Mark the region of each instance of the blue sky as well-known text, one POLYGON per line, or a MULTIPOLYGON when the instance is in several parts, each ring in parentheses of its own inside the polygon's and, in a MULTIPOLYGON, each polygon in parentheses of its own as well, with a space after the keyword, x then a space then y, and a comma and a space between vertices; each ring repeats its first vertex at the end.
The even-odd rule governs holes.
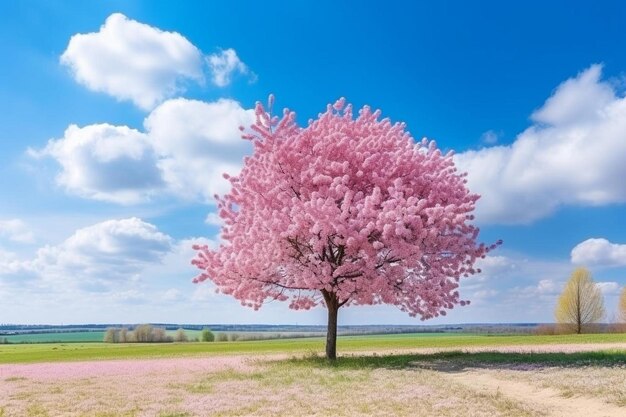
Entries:
MULTIPOLYGON (((124 322, 325 323, 325 311, 293 312, 275 302, 256 312, 214 292, 210 285, 190 283, 196 272, 189 264, 192 242, 218 240, 211 195, 225 190, 221 172, 237 172, 242 157, 251 151, 238 137, 237 125, 249 123, 254 102, 275 93, 278 106, 295 109, 302 124, 342 95, 358 107, 368 103, 395 121, 404 121, 415 138, 434 138, 442 149, 454 149, 458 166, 469 173, 469 187, 483 196, 476 211, 483 241, 505 240, 483 263, 484 274, 465 280, 461 291, 473 303, 433 322, 551 322, 555 300, 569 274, 578 265, 587 265, 605 293, 609 319, 621 288, 626 284, 626 229, 624 222, 626 195, 626 123, 624 31, 625 6, 620 1, 592 5, 581 2, 474 2, 241 2, 234 6, 229 2, 6 2, 0 6, 0 53, 4 58, 0 71, 0 271, 0 323, 124 322)), ((339 320, 344 323, 420 323, 391 307, 346 308, 339 320)))

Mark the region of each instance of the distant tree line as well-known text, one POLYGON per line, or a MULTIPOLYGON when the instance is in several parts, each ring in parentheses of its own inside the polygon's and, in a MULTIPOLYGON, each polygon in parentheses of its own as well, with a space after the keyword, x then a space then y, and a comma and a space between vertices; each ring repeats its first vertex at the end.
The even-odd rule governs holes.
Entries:
MULTIPOLYGON (((173 336, 167 334, 166 330, 162 327, 158 327, 148 324, 137 325, 132 331, 125 327, 118 328, 114 327, 110 327, 106 329, 103 340, 106 343, 161 343, 198 341, 198 338, 190 339, 183 328, 177 329, 173 336)), ((207 342, 216 340, 214 335, 207 327, 201 331, 201 340, 207 342)))
POLYGON ((104 343, 157 343, 174 342, 173 337, 167 335, 165 329, 147 324, 137 325, 132 331, 125 327, 119 328, 107 328, 104 335, 104 343))

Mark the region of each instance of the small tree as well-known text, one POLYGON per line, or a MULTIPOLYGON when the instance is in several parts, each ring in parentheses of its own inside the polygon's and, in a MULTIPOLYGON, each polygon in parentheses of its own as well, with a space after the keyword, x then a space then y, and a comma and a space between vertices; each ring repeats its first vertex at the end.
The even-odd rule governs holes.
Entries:
POLYGON ((626 287, 624 287, 621 292, 620 295, 618 303, 617 321, 621 323, 626 323, 626 287))
POLYGON ((177 342, 186 342, 188 341, 188 337, 186 333, 183 328, 178 328, 174 336, 174 341, 177 342))
POLYGON ((133 331, 135 341, 141 343, 145 343, 152 342, 154 337, 153 330, 152 326, 148 324, 142 324, 136 326, 133 331))
POLYGON ((118 337, 120 343, 126 343, 135 342, 134 335, 133 333, 128 331, 128 328, 124 327, 120 329, 118 337))
POLYGON ((151 330, 149 340, 151 342, 161 343, 168 342, 172 342, 173 338, 167 335, 166 331, 164 328, 158 327, 153 327, 151 330))
POLYGON ((215 340, 215 336, 211 330, 207 328, 203 328, 202 332, 201 333, 201 340, 204 342, 212 342, 215 340))
POLYGON ((354 119, 351 106, 342 99, 303 129, 295 124, 295 113, 285 110, 281 120, 271 115, 272 96, 268 111, 258 102, 252 133, 242 136, 254 143, 254 154, 245 160, 241 173, 236 177, 225 176, 231 183, 231 191, 217 201, 219 213, 224 222, 222 233, 223 244, 215 251, 202 244, 194 247, 199 252, 193 262, 202 272, 194 281, 212 280, 220 292, 234 296, 244 305, 257 309, 267 300, 289 301, 291 309, 308 309, 321 304, 328 310, 326 357, 335 360, 338 316, 340 307, 355 305, 391 304, 412 315, 425 319, 443 315, 457 304, 465 305, 458 291, 458 279, 475 273, 474 262, 490 249, 477 242, 478 229, 470 223, 477 196, 467 190, 465 175, 456 172, 452 153, 442 154, 433 142, 416 142, 401 123, 393 124, 365 106, 354 119))
POLYGON ((104 336, 103 341, 106 343, 116 343, 118 342, 118 338, 117 336, 119 332, 119 329, 113 328, 107 328, 105 333, 104 336))
POLYGON ((599 287, 595 283, 592 278, 591 273, 585 268, 580 268, 576 269, 572 274, 558 300, 555 312, 555 316, 557 323, 567 326, 575 332, 579 334, 584 330, 584 326, 598 322, 603 318, 605 313, 603 297, 599 287))

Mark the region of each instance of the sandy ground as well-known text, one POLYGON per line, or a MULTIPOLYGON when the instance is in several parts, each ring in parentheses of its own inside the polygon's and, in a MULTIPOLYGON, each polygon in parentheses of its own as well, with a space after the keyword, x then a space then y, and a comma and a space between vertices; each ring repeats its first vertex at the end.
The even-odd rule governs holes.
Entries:
POLYGON ((608 404, 601 400, 584 396, 564 398, 558 390, 551 388, 541 388, 530 384, 509 379, 502 379, 489 372, 469 371, 450 376, 456 381, 478 391, 489 393, 496 393, 517 402, 526 403, 531 407, 543 412, 546 416, 563 417, 626 417, 626 408, 608 404))
MULTIPOLYGON (((291 365, 280 361, 285 355, 240 356, 29 364, 0 365, 0 417, 37 416, 99 417, 128 416, 165 417, 275 415, 360 416, 547 416, 626 417, 626 369, 618 367, 588 367, 564 368, 530 365, 460 368, 417 364, 403 369, 338 369, 291 365)), ((522 346, 464 349, 469 352, 489 351, 508 352, 570 352, 614 349, 626 351, 626 344, 605 344, 522 346)), ((435 353, 443 349, 415 349, 413 353, 435 353)))

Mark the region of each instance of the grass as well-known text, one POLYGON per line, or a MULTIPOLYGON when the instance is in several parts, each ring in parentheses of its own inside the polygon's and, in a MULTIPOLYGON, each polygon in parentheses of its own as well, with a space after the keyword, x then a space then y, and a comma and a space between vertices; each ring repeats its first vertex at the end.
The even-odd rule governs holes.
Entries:
POLYGON ((398 369, 420 367, 434 368, 440 370, 458 371, 464 368, 499 368, 520 365, 533 365, 543 367, 577 368, 590 366, 597 367, 621 367, 626 366, 626 351, 618 350, 597 351, 565 353, 561 352, 545 353, 489 352, 471 352, 451 351, 428 354, 359 355, 341 357, 336 361, 329 361, 322 356, 312 355, 302 358, 291 358, 287 363, 298 366, 323 368, 327 367, 339 369, 398 369))
MULTIPOLYGON (((314 352, 321 353, 324 349, 324 338, 303 338, 236 342, 189 343, 145 344, 115 344, 93 343, 0 345, 0 363, 24 363, 143 358, 243 354, 262 354, 281 353, 294 354, 314 352)), ((540 336, 532 335, 496 336, 457 334, 401 334, 396 335, 345 336, 338 339, 338 350, 340 354, 366 350, 370 351, 421 348, 445 348, 458 349, 474 347, 586 343, 611 343, 626 342, 626 334, 597 334, 540 336)))

